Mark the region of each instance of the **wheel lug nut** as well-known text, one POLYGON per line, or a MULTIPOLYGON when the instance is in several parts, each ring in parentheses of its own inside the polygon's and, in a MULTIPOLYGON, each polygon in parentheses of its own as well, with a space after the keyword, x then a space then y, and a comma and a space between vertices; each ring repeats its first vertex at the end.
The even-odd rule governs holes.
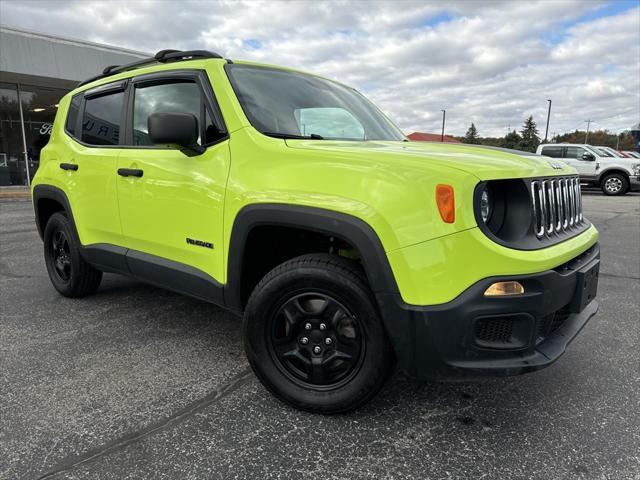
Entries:
POLYGON ((332 339, 328 337, 326 338, 325 339, 325 344, 327 345, 331 345, 332 343, 332 339))
POLYGON ((321 348, 319 346, 315 346, 313 350, 314 353, 317 354, 321 353, 321 348))
POLYGON ((304 345, 308 344, 309 341, 307 337, 303 337, 300 339, 300 343, 304 345))
POLYGON ((311 323, 306 323, 304 327, 306 331, 307 330, 311 330, 312 326, 311 323))
POLYGON ((326 330, 326 324, 322 323, 319 326, 320 330, 326 330))

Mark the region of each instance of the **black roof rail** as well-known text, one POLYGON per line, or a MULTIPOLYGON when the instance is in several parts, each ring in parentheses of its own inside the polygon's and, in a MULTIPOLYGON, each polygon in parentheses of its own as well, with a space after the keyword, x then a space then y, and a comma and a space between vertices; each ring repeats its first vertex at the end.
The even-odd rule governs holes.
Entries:
POLYGON ((152 57, 144 59, 124 65, 112 65, 104 68, 102 74, 90 78, 79 83, 78 87, 94 81, 100 79, 119 73, 155 63, 165 63, 197 59, 218 58, 222 59, 223 57, 217 53, 205 50, 199 50, 183 51, 171 49, 166 49, 158 52, 152 57))

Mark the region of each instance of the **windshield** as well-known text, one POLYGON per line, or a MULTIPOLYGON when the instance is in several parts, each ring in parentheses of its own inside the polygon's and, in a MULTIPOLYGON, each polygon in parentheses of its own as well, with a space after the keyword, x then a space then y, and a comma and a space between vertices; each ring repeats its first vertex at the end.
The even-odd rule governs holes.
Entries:
POLYGON ((597 151, 600 156, 611 157, 613 156, 608 152, 600 147, 595 147, 596 153, 597 151))
POLYGON ((619 152, 614 149, 610 147, 603 147, 603 149, 611 154, 611 156, 620 158, 624 158, 619 152))
POLYGON ((229 64, 225 66, 231 83, 244 111, 252 125, 264 134, 284 138, 338 139, 345 140, 405 140, 403 133, 369 101, 354 89, 311 75, 264 67, 234 64, 229 64))

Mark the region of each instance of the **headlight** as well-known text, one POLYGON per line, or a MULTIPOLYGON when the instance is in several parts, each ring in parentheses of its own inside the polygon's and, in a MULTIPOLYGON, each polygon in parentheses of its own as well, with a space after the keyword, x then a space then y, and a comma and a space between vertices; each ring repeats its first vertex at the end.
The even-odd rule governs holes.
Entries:
POLYGON ((640 163, 638 164, 636 164, 632 165, 632 168, 634 175, 640 175, 640 163))
POLYGON ((474 193, 474 215, 477 223, 481 230, 500 241, 509 243, 518 241, 525 236, 530 229, 532 214, 530 195, 527 184, 522 179, 491 180, 478 185, 474 193))
POLYGON ((491 217, 492 211, 492 197, 486 185, 481 194, 480 201, 480 211, 482 219, 486 224, 491 217))

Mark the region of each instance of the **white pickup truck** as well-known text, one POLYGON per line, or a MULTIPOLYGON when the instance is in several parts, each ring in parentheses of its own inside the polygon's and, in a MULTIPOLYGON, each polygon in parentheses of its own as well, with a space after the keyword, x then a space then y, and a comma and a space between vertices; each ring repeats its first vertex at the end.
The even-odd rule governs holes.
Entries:
POLYGON ((640 160, 632 158, 606 156, 593 146, 584 144, 543 144, 538 147, 536 154, 542 155, 558 159, 574 167, 579 172, 581 183, 600 187, 606 195, 622 195, 630 191, 640 191, 640 160))

